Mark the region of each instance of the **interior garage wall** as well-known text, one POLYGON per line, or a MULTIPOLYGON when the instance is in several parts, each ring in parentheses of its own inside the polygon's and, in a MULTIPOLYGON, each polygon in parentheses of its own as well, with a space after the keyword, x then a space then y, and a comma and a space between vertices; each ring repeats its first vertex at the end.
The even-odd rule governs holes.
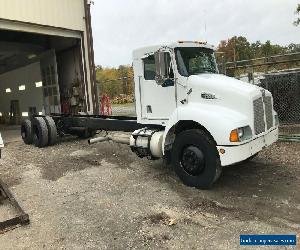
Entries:
POLYGON ((61 90, 65 87, 71 91, 71 89, 74 85, 75 83, 79 81, 82 86, 82 80, 83 82, 82 70, 81 66, 82 66, 80 54, 80 47, 74 47, 74 48, 66 50, 56 54, 57 58, 58 70, 59 79, 59 83, 61 90))
POLYGON ((38 112, 42 112, 43 106, 43 87, 36 87, 36 82, 41 82, 40 62, 36 62, 27 66, 8 72, 4 74, 0 75, 0 111, 3 115, 6 113, 10 112, 10 104, 11 100, 19 100, 20 108, 20 112, 28 112, 30 107, 36 107, 38 112), (20 92, 19 87, 20 85, 25 85, 25 90, 20 92), (7 88, 11 88, 11 93, 6 93, 7 88))

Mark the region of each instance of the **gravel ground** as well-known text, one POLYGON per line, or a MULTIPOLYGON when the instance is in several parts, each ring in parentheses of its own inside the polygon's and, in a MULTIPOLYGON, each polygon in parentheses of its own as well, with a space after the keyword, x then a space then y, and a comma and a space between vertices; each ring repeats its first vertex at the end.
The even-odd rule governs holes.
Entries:
MULTIPOLYGON (((297 233, 299 243, 300 226, 300 143, 278 143, 265 150, 250 162, 225 168, 221 177, 212 190, 203 191, 183 186, 170 167, 166 167, 161 161, 151 161, 137 158, 127 146, 114 144, 109 142, 88 146, 86 141, 68 138, 56 146, 40 149, 22 143, 18 130, 1 129, 6 145, 0 164, 0 178, 7 183, 19 202, 30 216, 31 224, 0 235, 0 249, 214 249, 239 249, 239 235, 248 233, 263 234, 284 234, 297 233)), ((6 206, 0 206, 0 218, 10 215, 6 206)))

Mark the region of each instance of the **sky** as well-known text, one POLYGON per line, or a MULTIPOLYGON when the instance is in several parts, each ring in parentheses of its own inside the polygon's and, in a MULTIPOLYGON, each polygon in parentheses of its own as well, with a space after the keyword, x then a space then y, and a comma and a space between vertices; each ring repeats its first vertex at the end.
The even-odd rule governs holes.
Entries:
POLYGON ((245 36, 251 43, 259 40, 263 42, 269 40, 274 44, 287 45, 291 43, 300 43, 300 27, 292 25, 296 18, 295 11, 300 0, 214 0, 100 0, 95 0, 92 9, 92 20, 95 55, 95 64, 107 67, 115 67, 132 63, 132 51, 137 48, 159 44, 170 43, 180 40, 204 40, 211 44, 217 46, 221 40, 226 40, 234 36, 245 36))

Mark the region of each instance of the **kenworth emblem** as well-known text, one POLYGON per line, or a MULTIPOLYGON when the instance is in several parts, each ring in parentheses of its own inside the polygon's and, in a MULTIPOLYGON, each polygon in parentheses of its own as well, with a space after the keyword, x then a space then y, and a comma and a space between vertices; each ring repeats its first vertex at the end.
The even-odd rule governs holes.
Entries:
POLYGON ((201 98, 206 99, 216 99, 218 98, 214 95, 216 94, 206 92, 202 92, 201 94, 201 98))

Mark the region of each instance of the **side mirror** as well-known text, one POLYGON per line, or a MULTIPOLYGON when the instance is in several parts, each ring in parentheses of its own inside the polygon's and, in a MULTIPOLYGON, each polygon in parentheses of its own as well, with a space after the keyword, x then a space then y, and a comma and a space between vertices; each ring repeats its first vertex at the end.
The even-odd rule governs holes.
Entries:
POLYGON ((166 54, 167 53, 158 51, 154 53, 155 60, 156 74, 155 79, 157 84, 159 85, 163 85, 163 84, 168 77, 168 75, 167 70, 168 72, 167 65, 167 61, 166 54))

